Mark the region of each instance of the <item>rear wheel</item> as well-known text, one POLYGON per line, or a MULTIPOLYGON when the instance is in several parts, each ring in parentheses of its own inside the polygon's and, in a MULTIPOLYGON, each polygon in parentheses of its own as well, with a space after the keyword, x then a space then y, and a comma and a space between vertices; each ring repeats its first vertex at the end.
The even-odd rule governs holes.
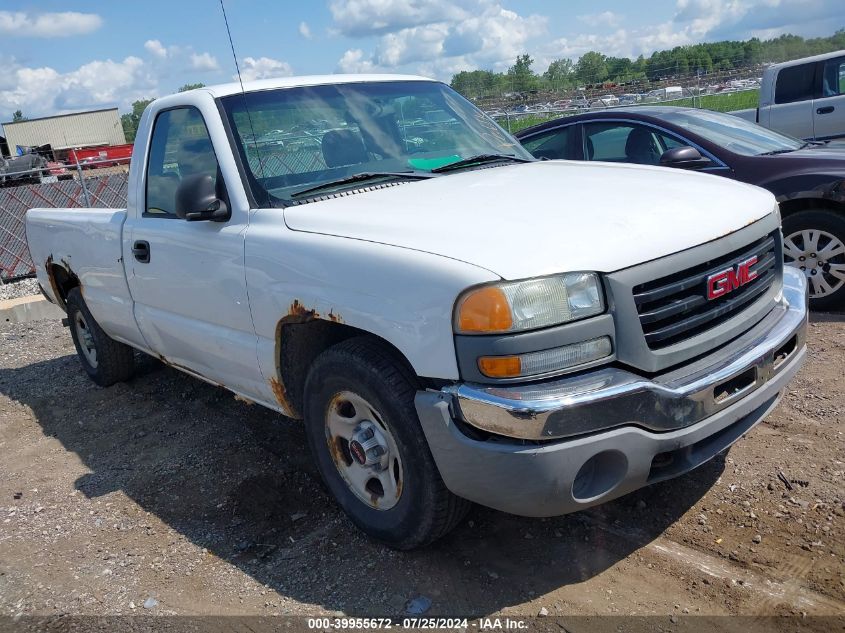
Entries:
POLYGON ((340 343, 321 354, 311 367, 306 383, 305 423, 308 440, 322 477, 339 504, 358 528, 377 540, 397 549, 410 549, 428 544, 449 532, 465 514, 470 504, 452 494, 445 486, 434 463, 414 407, 415 379, 391 350, 370 338, 355 338, 340 343))
POLYGON ((811 309, 824 310, 835 309, 845 305, 845 216, 826 210, 808 210, 795 213, 786 217, 783 222, 784 246, 784 259, 786 264, 797 268, 805 274, 809 284, 811 309))
POLYGON ((74 288, 69 291, 66 302, 68 319, 72 337, 81 363, 86 372, 95 383, 104 387, 129 379, 133 373, 134 363, 134 353, 132 348, 109 337, 102 329, 90 313, 79 289, 74 288))

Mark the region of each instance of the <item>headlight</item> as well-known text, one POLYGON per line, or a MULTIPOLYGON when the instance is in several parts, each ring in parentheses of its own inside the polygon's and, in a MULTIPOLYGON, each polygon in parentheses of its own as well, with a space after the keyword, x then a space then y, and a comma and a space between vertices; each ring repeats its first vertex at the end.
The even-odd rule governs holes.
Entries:
POLYGON ((491 334, 516 332, 541 328, 564 323, 599 314, 605 310, 598 274, 589 272, 578 272, 521 281, 496 283, 471 290, 459 298, 455 311, 455 332, 462 334, 491 334))

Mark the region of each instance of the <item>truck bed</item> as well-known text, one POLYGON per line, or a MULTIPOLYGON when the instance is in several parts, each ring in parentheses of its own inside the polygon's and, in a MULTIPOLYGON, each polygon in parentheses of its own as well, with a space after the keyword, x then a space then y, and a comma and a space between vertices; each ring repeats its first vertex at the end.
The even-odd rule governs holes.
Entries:
POLYGON ((753 108, 749 109, 745 109, 727 112, 730 114, 744 119, 753 123, 757 123, 758 112, 758 108, 753 108))
POLYGON ((64 299, 61 284, 56 282, 57 266, 70 278, 77 280, 89 309, 97 320, 114 338, 124 341, 137 341, 139 336, 132 311, 132 303, 125 275, 122 254, 123 225, 126 218, 126 209, 37 208, 29 210, 26 217, 27 239, 39 282, 51 300, 64 308, 64 299))

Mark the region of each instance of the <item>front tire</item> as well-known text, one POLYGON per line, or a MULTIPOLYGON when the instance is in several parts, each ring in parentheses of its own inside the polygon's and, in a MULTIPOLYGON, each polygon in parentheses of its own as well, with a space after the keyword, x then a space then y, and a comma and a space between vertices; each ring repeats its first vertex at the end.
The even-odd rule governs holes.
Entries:
POLYGON ((810 308, 816 310, 828 310, 840 308, 845 304, 845 215, 822 209, 801 211, 788 216, 783 220, 784 252, 785 263, 802 271, 807 276, 810 292, 810 308))
POLYGON ((323 352, 311 367, 305 385, 305 425, 307 438, 323 480, 341 507, 357 527, 370 536, 396 549, 412 549, 426 545, 450 532, 466 514, 471 503, 454 495, 445 487, 430 452, 414 406, 415 378, 391 349, 372 339, 362 337, 345 340, 323 352))
POLYGON ((102 388, 130 379, 134 368, 134 353, 132 348, 109 337, 98 324, 89 311, 79 288, 74 288, 69 291, 66 302, 68 319, 74 344, 83 368, 91 379, 102 388))

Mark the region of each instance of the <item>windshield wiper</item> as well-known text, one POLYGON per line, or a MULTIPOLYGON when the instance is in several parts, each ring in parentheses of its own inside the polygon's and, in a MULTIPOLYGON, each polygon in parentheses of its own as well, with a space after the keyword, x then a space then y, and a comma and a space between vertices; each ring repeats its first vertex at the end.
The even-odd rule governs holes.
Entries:
POLYGON ((480 154, 453 162, 431 170, 432 173, 441 173, 471 165, 502 161, 508 161, 522 163, 535 162, 535 159, 530 159, 522 158, 512 154, 480 154))
POLYGON ((774 150, 758 154, 758 156, 769 156, 778 155, 782 154, 789 153, 796 151, 804 147, 803 146, 800 148, 793 148, 774 150))
POLYGON ((427 179, 435 176, 426 172, 405 171, 401 172, 365 172, 359 173, 346 177, 326 182, 292 193, 290 197, 295 198, 340 186, 383 178, 420 179, 427 179))
POLYGON ((820 144, 815 141, 809 141, 805 142, 797 148, 788 148, 770 151, 759 154, 757 155, 761 156, 768 156, 789 153, 810 147, 810 146, 820 144))

